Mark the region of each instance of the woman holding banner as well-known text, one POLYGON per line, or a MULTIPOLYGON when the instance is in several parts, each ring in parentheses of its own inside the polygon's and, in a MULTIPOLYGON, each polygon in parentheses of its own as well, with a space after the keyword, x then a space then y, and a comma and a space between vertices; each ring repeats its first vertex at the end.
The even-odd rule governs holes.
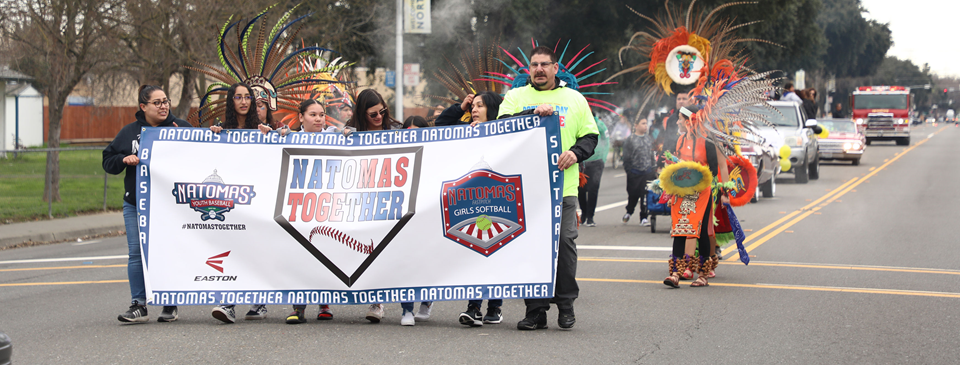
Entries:
MULTIPOLYGON (((243 83, 235 83, 228 88, 226 98, 226 108, 224 112, 224 122, 210 127, 211 131, 219 133, 225 129, 258 129, 265 134, 273 129, 264 123, 257 112, 251 112, 258 102, 252 94, 250 87, 243 83)), ((236 319, 235 312, 235 305, 218 305, 212 309, 212 316, 225 323, 235 323, 236 319)), ((266 305, 254 304, 244 316, 244 320, 257 320, 265 318, 267 312, 266 305)), ((268 107, 265 116, 269 118, 271 114, 268 107)))
MULTIPOLYGON (((346 128, 351 131, 372 131, 402 129, 402 124, 393 119, 386 103, 378 92, 372 89, 366 89, 359 93, 356 100, 354 113, 346 128)), ((429 318, 432 308, 432 302, 422 302, 416 317, 413 313, 414 302, 401 303, 403 314, 400 325, 413 326, 416 319, 425 320, 429 318)), ((379 323, 384 315, 384 306, 380 303, 370 304, 368 312, 365 318, 372 323, 379 323)))
MULTIPOLYGON (((136 167, 139 162, 139 141, 141 128, 192 126, 187 122, 173 116, 170 112, 170 101, 163 90, 156 86, 144 85, 138 89, 139 110, 135 115, 135 121, 123 127, 112 142, 103 151, 102 165, 105 171, 112 174, 125 172, 124 183, 125 192, 124 196, 123 211, 128 247, 128 277, 131 293, 131 305, 126 312, 118 316, 119 321, 129 323, 140 323, 149 321, 140 245, 138 237, 138 215, 136 205, 136 167)), ((158 322, 172 322, 178 319, 177 306, 165 306, 158 318, 158 322)))
MULTIPOLYGON (((300 131, 310 133, 335 132, 336 128, 333 126, 327 127, 325 107, 322 103, 315 99, 307 99, 300 103, 299 110, 298 120, 301 127, 300 131)), ((287 324, 297 324, 306 322, 305 311, 307 305, 293 305, 294 311, 287 316, 286 321, 287 324)), ((333 315, 329 305, 320 305, 317 320, 333 320, 333 315)), ((290 132, 290 127, 284 126, 279 131, 281 135, 285 135, 290 132)))

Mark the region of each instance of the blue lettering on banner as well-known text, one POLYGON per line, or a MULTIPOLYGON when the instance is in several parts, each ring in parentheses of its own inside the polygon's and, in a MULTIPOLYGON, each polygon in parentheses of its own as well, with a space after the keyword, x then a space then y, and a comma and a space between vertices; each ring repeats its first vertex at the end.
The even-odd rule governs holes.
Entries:
POLYGON ((518 299, 551 296, 552 283, 531 283, 524 284, 448 286, 432 287, 414 287, 362 290, 310 290, 234 291, 212 290, 190 291, 154 291, 148 304, 153 305, 235 305, 239 304, 300 305, 326 305, 330 304, 347 305, 360 305, 378 303, 398 303, 406 302, 505 299, 518 299))

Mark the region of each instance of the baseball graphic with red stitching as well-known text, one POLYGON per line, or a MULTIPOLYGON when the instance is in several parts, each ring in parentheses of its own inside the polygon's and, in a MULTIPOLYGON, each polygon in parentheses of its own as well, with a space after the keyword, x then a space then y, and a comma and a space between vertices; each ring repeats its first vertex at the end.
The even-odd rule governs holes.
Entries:
POLYGON ((313 235, 319 235, 328 237, 343 244, 349 248, 363 254, 371 254, 373 251, 374 243, 372 239, 370 245, 365 245, 352 237, 340 231, 328 226, 317 226, 311 230, 309 240, 312 244, 313 235))

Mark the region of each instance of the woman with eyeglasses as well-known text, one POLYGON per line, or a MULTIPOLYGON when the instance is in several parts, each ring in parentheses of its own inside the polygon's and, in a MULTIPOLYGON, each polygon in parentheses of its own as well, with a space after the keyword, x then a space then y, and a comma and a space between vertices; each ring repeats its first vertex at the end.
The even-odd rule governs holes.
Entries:
MULTIPOLYGON (((354 131, 376 131, 402 129, 402 124, 393 119, 386 103, 378 92, 372 89, 366 89, 358 94, 354 108, 354 114, 345 127, 344 133, 348 134, 354 131)), ((371 323, 379 323, 384 315, 384 308, 381 303, 370 304, 366 317, 371 323)), ((404 316, 401 320, 401 325, 414 325, 413 302, 409 303, 400 303, 404 311, 404 316)), ((432 306, 432 302, 422 302, 420 312, 417 316, 424 320, 428 318, 432 306)))
MULTIPOLYGON (((265 134, 273 130, 270 126, 266 125, 257 112, 253 112, 253 108, 257 105, 250 87, 242 83, 235 83, 227 89, 226 108, 224 112, 224 121, 210 127, 211 131, 218 133, 225 129, 258 129, 265 134)), ((212 316, 225 323, 235 323, 236 319, 235 310, 235 305, 218 305, 212 309, 212 316)), ((265 318, 267 312, 266 305, 254 304, 245 315, 244 320, 257 320, 265 318)), ((273 117, 268 109, 264 114, 264 119, 273 117)))
MULTIPOLYGON (((136 167, 139 162, 138 154, 141 128, 168 127, 193 127, 189 123, 173 116, 170 112, 170 101, 164 91, 157 86, 143 85, 138 89, 138 99, 139 109, 135 116, 135 121, 123 127, 112 142, 103 150, 102 165, 105 171, 115 175, 125 171, 124 184, 125 192, 124 196, 123 211, 128 247, 128 262, 127 271, 131 294, 131 305, 126 312, 118 316, 119 321, 129 323, 147 322, 149 318, 146 306, 146 295, 140 246, 138 236, 137 209, 135 205, 136 193, 136 167)), ((172 322, 178 319, 177 306, 165 306, 158 318, 158 322, 172 322)))
POLYGON ((219 133, 224 129, 259 129, 265 134, 274 129, 267 125, 262 124, 258 114, 251 113, 251 109, 255 107, 255 98, 252 93, 250 87, 242 83, 237 83, 232 85, 228 88, 226 102, 226 108, 224 112, 224 121, 210 127, 212 132, 219 133))
POLYGON ((347 124, 347 128, 356 131, 372 131, 402 129, 402 124, 393 118, 386 103, 378 92, 372 89, 366 89, 357 96, 353 115, 347 124))

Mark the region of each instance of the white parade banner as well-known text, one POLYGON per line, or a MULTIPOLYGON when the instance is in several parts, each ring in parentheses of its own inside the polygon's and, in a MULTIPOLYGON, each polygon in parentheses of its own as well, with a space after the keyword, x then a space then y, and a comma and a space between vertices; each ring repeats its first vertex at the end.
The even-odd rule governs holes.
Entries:
POLYGON ((148 302, 156 305, 263 304, 353 304, 482 299, 548 298, 553 296, 563 181, 556 164, 560 151, 558 118, 532 115, 488 122, 479 125, 353 133, 350 137, 335 133, 262 133, 257 130, 233 130, 217 134, 203 128, 146 128, 142 130, 137 195, 141 244, 148 302))

